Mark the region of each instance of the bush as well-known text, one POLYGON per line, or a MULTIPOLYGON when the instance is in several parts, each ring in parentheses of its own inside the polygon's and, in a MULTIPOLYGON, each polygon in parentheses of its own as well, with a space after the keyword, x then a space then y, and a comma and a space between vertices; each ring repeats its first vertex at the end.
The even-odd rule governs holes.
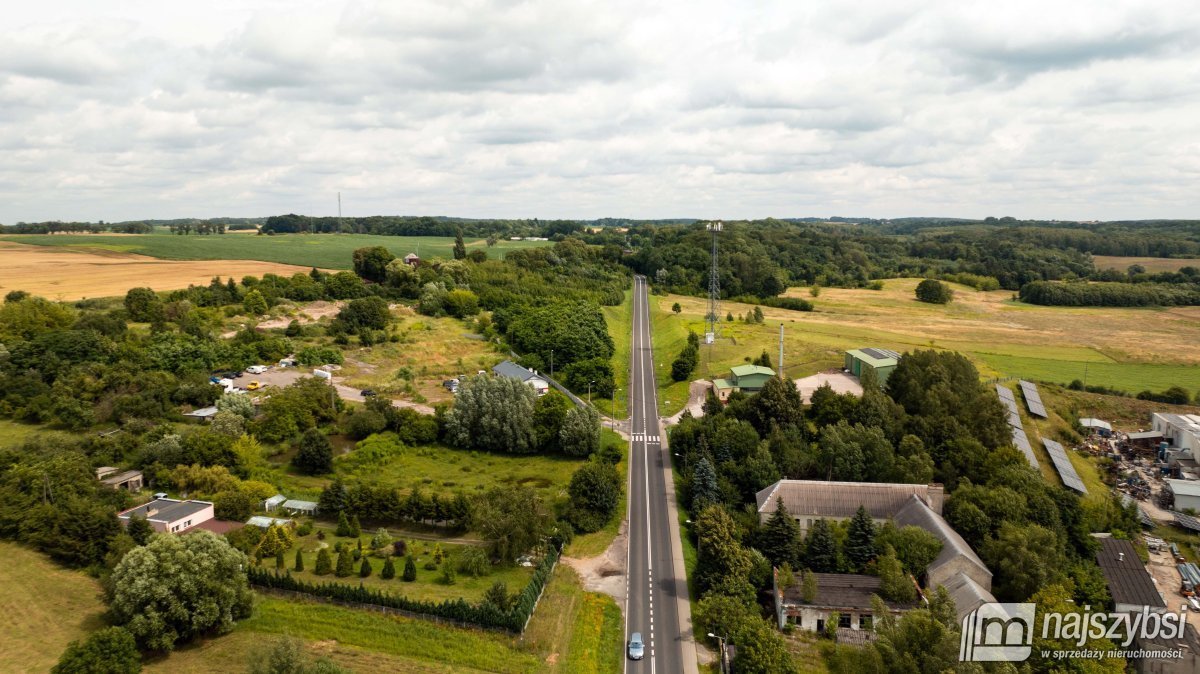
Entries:
POLYGON ((410 555, 406 557, 406 561, 402 579, 407 582, 412 582, 416 580, 417 572, 414 558, 410 555))
POLYGON ((382 571, 380 575, 381 579, 390 580, 395 577, 395 572, 394 557, 390 556, 386 558, 382 571))
POLYGON ((119 627, 110 627, 91 633, 84 641, 74 641, 69 644, 52 671, 53 674, 134 674, 141 671, 141 656, 134 638, 127 630, 119 627))
POLYGON ((489 574, 491 564, 486 552, 481 548, 472 546, 465 549, 460 556, 457 565, 459 571, 473 577, 480 577, 489 574))
POLYGON ((918 284, 915 293, 918 300, 922 302, 937 304, 947 304, 952 300, 953 292, 948 286, 941 282, 934 279, 925 279, 918 284))
POLYGON ((327 548, 321 548, 317 555, 314 571, 315 575, 327 575, 333 572, 331 556, 327 548))

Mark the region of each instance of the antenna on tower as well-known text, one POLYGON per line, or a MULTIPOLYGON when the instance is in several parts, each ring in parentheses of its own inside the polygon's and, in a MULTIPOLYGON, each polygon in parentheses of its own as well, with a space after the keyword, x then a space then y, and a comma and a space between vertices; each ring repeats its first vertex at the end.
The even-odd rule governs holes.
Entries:
POLYGON ((341 195, 339 190, 337 194, 338 212, 338 229, 340 234, 343 227, 341 195))
POLYGON ((717 327, 719 323, 719 307, 720 295, 718 257, 718 235, 722 230, 724 224, 720 221, 707 223, 706 229, 711 233, 712 240, 708 306, 707 323, 705 338, 705 344, 713 344, 717 336, 717 327))

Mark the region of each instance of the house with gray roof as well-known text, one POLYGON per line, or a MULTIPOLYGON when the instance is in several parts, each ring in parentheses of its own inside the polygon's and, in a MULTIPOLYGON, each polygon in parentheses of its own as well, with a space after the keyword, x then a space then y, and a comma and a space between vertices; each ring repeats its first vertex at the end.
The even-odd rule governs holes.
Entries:
POLYGON ((893 516, 892 521, 898 527, 915 526, 933 534, 943 545, 938 555, 925 570, 925 584, 927 588, 945 587, 954 601, 959 620, 983 604, 996 601, 990 592, 993 574, 966 541, 938 514, 932 511, 926 504, 916 497, 911 497, 908 503, 893 516))
POLYGON ((157 498, 145 504, 118 513, 119 520, 126 526, 133 517, 145 518, 157 532, 182 533, 215 517, 214 506, 212 502, 193 500, 179 500, 167 498, 157 498))
POLYGON ((870 517, 879 524, 890 519, 914 496, 926 504, 935 512, 941 514, 944 498, 944 488, 939 484, 870 483, 798 480, 781 480, 755 494, 760 521, 765 522, 775 511, 780 497, 788 512, 798 523, 803 533, 818 519, 837 521, 852 518, 859 507, 864 507, 870 517))
POLYGON ((492 371, 496 376, 512 378, 523 382, 532 387, 539 396, 548 393, 549 383, 547 379, 537 373, 537 371, 528 369, 510 360, 505 360, 493 367, 492 371))
MULTIPOLYGON (((875 618, 872 597, 880 594, 880 577, 858 574, 814 573, 816 593, 811 603, 803 600, 803 588, 799 582, 787 588, 780 588, 776 571, 774 590, 777 623, 781 630, 788 624, 810 631, 822 632, 833 615, 837 615, 839 630, 870 630, 875 618)), ((897 616, 915 607, 916 603, 901 603, 884 601, 891 615, 897 616)))
POLYGON ((1167 610, 1167 604, 1150 574, 1141 560, 1133 544, 1127 540, 1105 537, 1099 539, 1100 547, 1096 554, 1096 559, 1110 592, 1117 612, 1140 612, 1147 607, 1154 612, 1162 612, 1167 610))

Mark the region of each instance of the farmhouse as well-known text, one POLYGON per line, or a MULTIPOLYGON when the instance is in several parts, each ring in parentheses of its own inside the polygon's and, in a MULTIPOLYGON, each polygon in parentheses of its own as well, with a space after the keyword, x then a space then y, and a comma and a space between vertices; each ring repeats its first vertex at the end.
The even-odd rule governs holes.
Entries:
POLYGON ((122 471, 118 468, 105 466, 95 470, 98 481, 114 489, 124 489, 128 491, 138 491, 144 486, 144 477, 141 471, 134 470, 122 471))
POLYGON ((864 371, 874 371, 878 384, 882 386, 898 364, 901 355, 893 350, 869 347, 845 351, 844 369, 851 374, 861 379, 864 371))
MULTIPOLYGON (((799 582, 781 590, 778 584, 778 575, 776 571, 774 588, 776 616, 780 630, 789 624, 801 629, 820 632, 825 630, 827 623, 836 612, 839 630, 871 630, 874 618, 871 596, 880 594, 880 577, 855 574, 815 573, 816 593, 811 603, 803 600, 803 590, 799 582)), ((904 604, 884 601, 891 615, 897 616, 907 610, 914 608, 916 604, 904 604)))
POLYGON ((126 525, 132 517, 141 517, 146 519, 156 531, 162 532, 179 533, 213 519, 214 515, 214 504, 206 501, 190 500, 183 501, 166 498, 157 498, 147 503, 118 513, 118 518, 126 525))
POLYGON ((719 399, 724 402, 728 400, 730 394, 735 391, 750 393, 756 393, 762 389, 767 380, 775 376, 775 372, 771 368, 752 364, 746 364, 732 367, 728 378, 717 378, 713 380, 714 389, 719 399))
POLYGON ((1155 612, 1164 612, 1167 608, 1166 603, 1130 541, 1106 537, 1098 539, 1101 545, 1096 554, 1097 561, 1113 599, 1116 612, 1141 612, 1145 606, 1155 612))
POLYGON ((492 368, 493 373, 497 376, 517 379, 531 386, 539 396, 546 394, 549 388, 549 381, 536 372, 523 367, 510 360, 505 360, 492 368))

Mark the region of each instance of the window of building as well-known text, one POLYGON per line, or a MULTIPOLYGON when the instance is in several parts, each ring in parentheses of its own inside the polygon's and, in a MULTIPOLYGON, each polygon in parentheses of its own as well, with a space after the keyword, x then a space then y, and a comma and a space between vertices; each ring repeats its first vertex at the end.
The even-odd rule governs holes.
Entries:
POLYGON ((841 627, 847 628, 851 627, 851 620, 852 618, 850 614, 840 614, 839 617, 839 622, 838 626, 841 627))
POLYGON ((873 625, 873 620, 871 615, 867 614, 859 615, 859 627, 862 629, 871 629, 873 625))
POLYGON ((186 520, 188 521, 185 521, 183 526, 186 527, 190 527, 192 523, 192 521, 190 520, 186 520))

